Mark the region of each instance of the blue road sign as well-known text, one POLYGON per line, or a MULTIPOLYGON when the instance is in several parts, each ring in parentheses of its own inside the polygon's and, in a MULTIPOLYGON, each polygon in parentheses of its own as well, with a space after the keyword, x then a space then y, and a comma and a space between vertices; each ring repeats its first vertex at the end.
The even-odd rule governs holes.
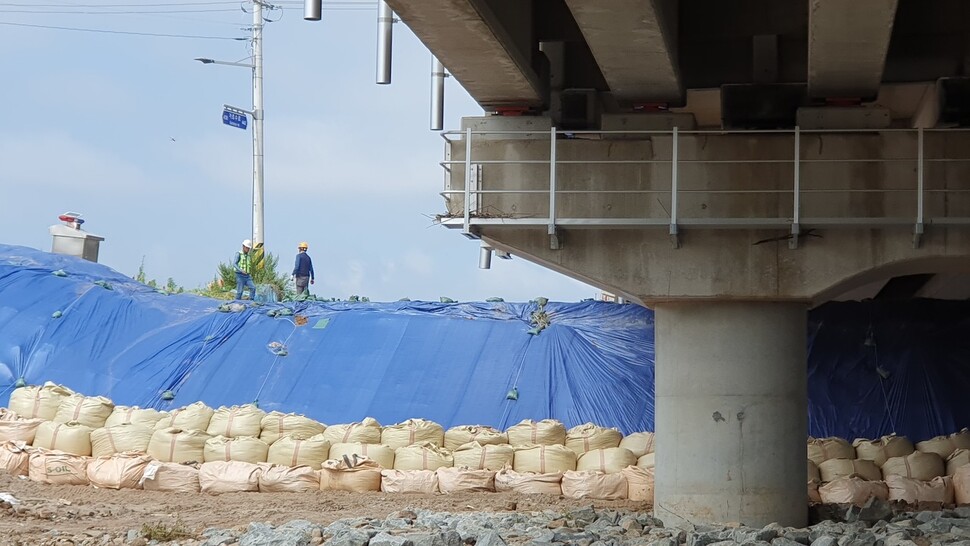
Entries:
POLYGON ((246 114, 228 110, 224 110, 222 116, 223 123, 230 126, 243 129, 247 129, 248 121, 246 114))

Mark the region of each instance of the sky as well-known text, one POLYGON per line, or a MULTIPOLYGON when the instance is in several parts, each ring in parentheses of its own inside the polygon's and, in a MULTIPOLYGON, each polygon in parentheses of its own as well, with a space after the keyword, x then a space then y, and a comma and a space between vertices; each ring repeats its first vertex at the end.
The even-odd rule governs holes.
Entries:
MULTIPOLYGON (((222 39, 174 38, 65 30, 71 28, 229 38, 247 37, 251 18, 238 1, 168 0, 25 0, 0 3, 0 67, 4 76, 0 90, 0 243, 50 250, 49 229, 66 210, 83 213, 85 230, 104 237, 98 261, 132 277, 143 263, 147 276, 163 282, 170 277, 186 288, 201 287, 213 278, 218 262, 228 262, 251 230, 252 133, 221 124, 222 104, 251 107, 251 72, 245 68, 197 63, 195 57, 248 62, 249 42, 222 39)), ((434 214, 443 212, 442 136, 429 130, 431 54, 403 23, 394 25, 392 85, 375 85, 377 2, 358 0, 325 2, 322 22, 303 21, 301 1, 280 1, 264 28, 265 241, 288 271, 300 241, 308 241, 317 276, 312 292, 323 297, 367 296, 374 301, 454 299, 473 302, 491 297, 523 302, 541 295, 555 301, 574 301, 599 296, 599 290, 521 259, 493 260, 491 270, 478 269, 479 243, 433 223, 434 214)), ((445 80, 445 129, 457 129, 462 117, 484 113, 453 78, 445 80)))

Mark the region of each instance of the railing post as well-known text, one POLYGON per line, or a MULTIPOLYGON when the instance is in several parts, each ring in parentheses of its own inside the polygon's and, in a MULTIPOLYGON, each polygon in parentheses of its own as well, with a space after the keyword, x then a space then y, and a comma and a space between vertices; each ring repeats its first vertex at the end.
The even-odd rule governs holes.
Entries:
POLYGON ((793 218, 789 242, 789 249, 798 249, 800 231, 800 129, 797 125, 794 130, 793 183, 793 218))
POLYGON ((914 228, 913 242, 914 248, 919 248, 921 244, 921 239, 924 232, 924 133, 923 128, 919 127, 917 135, 917 143, 918 147, 917 156, 917 219, 914 228))
POLYGON ((678 127, 674 126, 672 131, 671 156, 671 205, 669 231, 670 238, 674 248, 680 248, 678 220, 678 168, 679 146, 679 134, 678 127))
POLYGON ((561 247, 557 232, 556 221, 556 198, 557 176, 557 131, 555 127, 550 128, 550 137, 551 141, 550 146, 549 195, 549 206, 548 233, 550 240, 550 249, 557 250, 561 247))
POLYGON ((463 235, 470 238, 474 238, 470 228, 471 185, 472 179, 472 163, 471 159, 472 151, 472 128, 466 128, 465 139, 465 163, 464 200, 463 207, 464 211, 463 222, 463 235))

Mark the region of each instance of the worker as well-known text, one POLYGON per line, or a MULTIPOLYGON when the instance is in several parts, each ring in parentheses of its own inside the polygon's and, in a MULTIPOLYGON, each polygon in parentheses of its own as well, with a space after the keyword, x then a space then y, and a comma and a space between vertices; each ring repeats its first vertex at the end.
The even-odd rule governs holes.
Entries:
POLYGON ((251 255, 252 242, 249 238, 242 242, 242 247, 241 251, 236 253, 233 261, 233 265, 236 276, 236 299, 241 301, 245 287, 250 289, 250 300, 255 300, 256 294, 256 287, 251 275, 252 269, 252 253, 251 255))
POLYGON ((311 258, 307 255, 308 246, 308 242, 301 242, 298 246, 298 250, 292 275, 296 286, 297 297, 301 295, 308 290, 308 285, 314 284, 314 272, 311 258))

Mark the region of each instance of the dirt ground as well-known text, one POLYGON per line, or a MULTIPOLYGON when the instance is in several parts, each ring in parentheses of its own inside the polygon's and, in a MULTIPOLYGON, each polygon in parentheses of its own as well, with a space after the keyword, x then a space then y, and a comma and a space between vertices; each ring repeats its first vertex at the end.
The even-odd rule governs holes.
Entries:
POLYGON ((407 509, 426 509, 451 512, 466 511, 498 512, 510 510, 527 511, 558 510, 565 511, 586 506, 649 510, 649 505, 641 502, 573 500, 557 496, 534 495, 530 496, 513 493, 468 493, 449 495, 326 492, 298 493, 246 493, 218 496, 135 490, 104 490, 86 486, 53 486, 29 481, 0 471, 0 492, 11 494, 21 503, 13 507, 0 503, 0 544, 39 544, 52 540, 51 529, 57 529, 59 536, 122 537, 130 529, 141 529, 143 524, 162 523, 173 526, 178 519, 191 531, 200 533, 205 528, 244 528, 251 522, 267 522, 275 525, 300 518, 323 525, 342 518, 361 517, 383 518, 396 511, 407 509))

